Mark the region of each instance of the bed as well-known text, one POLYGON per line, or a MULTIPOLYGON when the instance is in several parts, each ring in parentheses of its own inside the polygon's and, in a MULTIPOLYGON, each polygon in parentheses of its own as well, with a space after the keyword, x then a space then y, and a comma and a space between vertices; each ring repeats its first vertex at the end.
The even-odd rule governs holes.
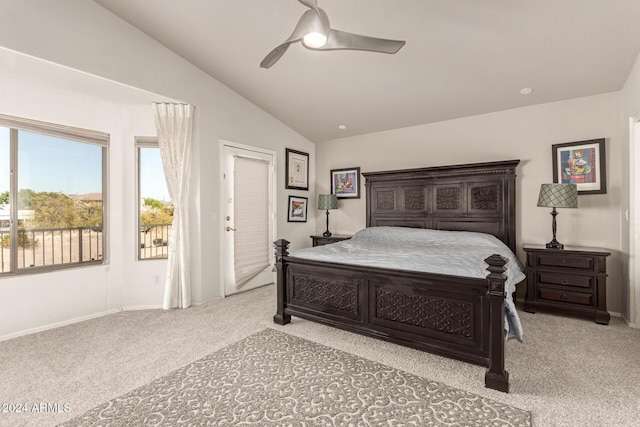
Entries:
MULTIPOLYGON (((386 265, 378 262, 356 265, 344 260, 307 257, 305 249, 289 254, 287 240, 276 240, 277 306, 274 322, 284 326, 295 316, 486 367, 485 387, 505 392, 509 391, 509 375, 505 369, 504 350, 506 337, 515 332, 504 319, 514 308, 508 286, 507 268, 514 269, 517 259, 512 256, 510 264, 505 253, 491 253, 484 258, 486 277, 463 275, 459 272, 447 273, 409 269, 399 264, 386 265)), ((444 231, 470 232, 473 237, 479 233, 491 236, 513 254, 516 248, 515 229, 516 168, 520 160, 362 173, 366 180, 366 229, 356 234, 351 243, 343 242, 327 246, 355 244, 363 236, 384 243, 386 237, 399 231, 396 246, 406 239, 408 248, 410 235, 400 231, 400 227, 444 231)), ((334 251, 322 245, 313 252, 334 251)))

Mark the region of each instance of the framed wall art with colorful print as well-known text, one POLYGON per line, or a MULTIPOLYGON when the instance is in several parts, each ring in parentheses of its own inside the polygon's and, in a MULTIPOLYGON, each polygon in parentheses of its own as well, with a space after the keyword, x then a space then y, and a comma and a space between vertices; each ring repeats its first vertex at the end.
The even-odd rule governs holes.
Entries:
POLYGON ((578 194, 606 194, 606 172, 605 149, 605 138, 589 140, 558 144, 552 145, 553 171, 553 179, 554 183, 567 183, 576 184, 578 189, 578 194))

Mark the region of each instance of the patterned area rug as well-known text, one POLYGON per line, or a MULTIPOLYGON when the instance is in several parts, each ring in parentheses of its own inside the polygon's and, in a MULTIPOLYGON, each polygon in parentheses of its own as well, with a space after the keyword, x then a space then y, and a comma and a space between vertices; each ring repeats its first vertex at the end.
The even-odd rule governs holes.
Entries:
POLYGON ((271 329, 266 329, 115 399, 101 405, 67 422, 62 426, 202 426, 437 426, 531 426, 531 417, 529 412, 438 383, 316 343, 271 329))

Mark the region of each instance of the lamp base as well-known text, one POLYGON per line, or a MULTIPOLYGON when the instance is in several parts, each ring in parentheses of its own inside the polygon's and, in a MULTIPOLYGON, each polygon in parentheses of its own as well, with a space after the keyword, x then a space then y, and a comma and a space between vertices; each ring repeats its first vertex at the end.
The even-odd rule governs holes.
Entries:
POLYGON ((329 231, 329 211, 327 208, 326 213, 326 230, 323 234, 324 237, 329 237, 333 234, 329 231))
POLYGON ((546 244, 546 248, 549 249, 557 249, 561 250, 564 249, 564 245, 558 242, 557 240, 553 239, 552 241, 546 244))

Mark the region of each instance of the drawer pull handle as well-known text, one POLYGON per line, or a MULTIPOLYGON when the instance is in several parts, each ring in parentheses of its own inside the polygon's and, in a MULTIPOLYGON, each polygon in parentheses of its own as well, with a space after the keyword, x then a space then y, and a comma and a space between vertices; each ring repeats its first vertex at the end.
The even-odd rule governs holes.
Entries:
POLYGON ((568 280, 564 279, 561 279, 560 282, 563 285, 568 285, 569 281, 568 283, 568 280))
POLYGON ((563 301, 567 301, 567 296, 564 294, 561 295, 561 300, 563 301))

